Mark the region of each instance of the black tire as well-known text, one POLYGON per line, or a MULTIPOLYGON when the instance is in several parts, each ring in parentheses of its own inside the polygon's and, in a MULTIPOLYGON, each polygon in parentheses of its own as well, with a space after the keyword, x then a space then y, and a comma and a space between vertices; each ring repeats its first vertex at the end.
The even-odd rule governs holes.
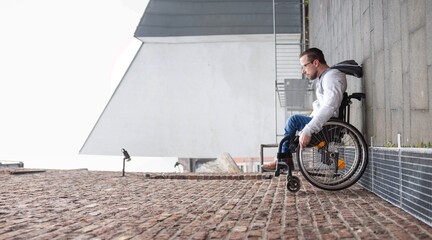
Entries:
POLYGON ((345 189, 356 183, 364 173, 368 162, 368 147, 361 133, 353 126, 345 122, 332 120, 324 124, 322 131, 316 134, 313 134, 311 142, 306 148, 297 151, 297 158, 299 167, 304 177, 313 185, 319 188, 332 191, 345 189))
POLYGON ((300 179, 296 176, 287 176, 287 189, 291 192, 298 192, 300 190, 301 184, 300 179))

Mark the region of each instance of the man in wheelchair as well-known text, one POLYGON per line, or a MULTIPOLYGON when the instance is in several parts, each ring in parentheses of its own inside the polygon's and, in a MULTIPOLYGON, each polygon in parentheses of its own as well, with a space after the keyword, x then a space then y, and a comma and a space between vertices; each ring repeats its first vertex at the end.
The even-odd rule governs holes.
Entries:
MULTIPOLYGON (((297 132, 300 132, 298 140, 301 150, 310 143, 312 134, 320 131, 325 123, 332 117, 337 117, 338 113, 344 94, 347 89, 347 82, 345 73, 329 67, 326 62, 324 55, 320 49, 316 48, 310 48, 300 54, 301 71, 309 80, 315 80, 316 92, 316 99, 313 103, 313 110, 310 116, 301 115, 299 114, 290 116, 287 121, 284 130, 284 135, 294 139, 297 132)), ((286 163, 293 169, 292 151, 289 147, 291 141, 285 141, 282 146, 282 161, 286 163)), ((263 171, 275 171, 277 165, 277 161, 262 165, 263 171)))

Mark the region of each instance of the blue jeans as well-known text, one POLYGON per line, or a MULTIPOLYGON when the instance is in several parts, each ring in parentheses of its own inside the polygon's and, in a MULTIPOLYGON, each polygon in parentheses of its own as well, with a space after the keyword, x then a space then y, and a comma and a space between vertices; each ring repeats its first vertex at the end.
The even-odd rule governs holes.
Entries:
MULTIPOLYGON (((312 119, 311 117, 303 115, 296 114, 289 117, 286 123, 284 136, 289 136, 293 137, 295 136, 297 131, 301 131, 312 119)), ((289 149, 289 141, 285 141, 283 145, 282 146, 282 153, 291 153, 289 149)))

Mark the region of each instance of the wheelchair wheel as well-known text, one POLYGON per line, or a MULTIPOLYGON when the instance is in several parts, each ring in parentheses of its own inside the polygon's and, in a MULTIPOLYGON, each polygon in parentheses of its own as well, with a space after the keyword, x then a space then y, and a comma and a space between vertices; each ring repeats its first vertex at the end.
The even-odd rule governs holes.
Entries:
POLYGON ((353 126, 345 122, 335 120, 331 120, 324 125, 322 130, 318 133, 313 135, 310 144, 302 150, 297 151, 297 158, 300 170, 304 176, 310 183, 319 188, 326 190, 339 190, 347 188, 357 182, 365 171, 368 161, 368 147, 361 133, 353 126))
POLYGON ((300 179, 296 176, 287 176, 287 189, 291 192, 295 192, 299 191, 301 186, 300 179))

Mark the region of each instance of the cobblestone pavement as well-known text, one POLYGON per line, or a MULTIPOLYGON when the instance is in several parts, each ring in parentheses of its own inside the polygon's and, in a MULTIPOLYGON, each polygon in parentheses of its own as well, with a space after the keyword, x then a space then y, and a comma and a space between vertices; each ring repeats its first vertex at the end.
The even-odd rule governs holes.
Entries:
POLYGON ((21 174, 0 173, 0 239, 432 239, 432 228, 403 211, 357 185, 345 190, 334 192, 323 191, 313 187, 302 178, 302 189, 295 195, 286 190, 286 177, 273 178, 269 175, 258 174, 244 175, 151 174, 137 173, 126 173, 126 177, 122 177, 120 172, 97 172, 82 170, 49 170, 45 172, 21 174))

